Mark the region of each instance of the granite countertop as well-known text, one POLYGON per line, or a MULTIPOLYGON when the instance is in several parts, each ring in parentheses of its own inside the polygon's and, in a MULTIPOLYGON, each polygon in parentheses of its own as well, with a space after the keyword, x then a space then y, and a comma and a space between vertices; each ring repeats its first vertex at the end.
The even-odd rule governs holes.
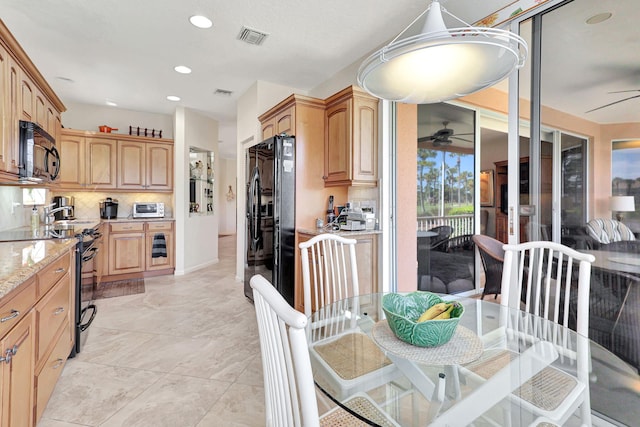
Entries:
POLYGON ((150 217, 144 218, 121 217, 117 217, 119 218, 107 219, 99 219, 98 221, 105 222, 103 223, 118 222, 128 222, 149 221, 173 221, 176 219, 172 217, 148 218, 150 217))
POLYGON ((382 230, 357 230, 353 231, 349 230, 329 230, 325 228, 320 229, 316 228, 298 228, 296 231, 301 234, 313 235, 314 236, 326 233, 329 233, 339 235, 345 237, 363 235, 382 234, 382 230))
POLYGON ((67 251, 78 242, 75 238, 67 239, 38 240, 28 241, 0 242, 0 298, 2 298, 20 285, 27 279, 67 251))

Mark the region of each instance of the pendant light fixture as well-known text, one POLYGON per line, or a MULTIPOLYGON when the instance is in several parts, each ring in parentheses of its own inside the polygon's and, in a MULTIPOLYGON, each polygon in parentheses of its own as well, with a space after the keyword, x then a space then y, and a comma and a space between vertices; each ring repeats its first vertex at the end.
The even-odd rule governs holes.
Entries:
POLYGON ((421 104, 441 102, 467 95, 491 86, 507 77, 511 72, 523 66, 527 55, 527 44, 521 37, 508 31, 494 28, 473 27, 451 14, 441 7, 438 0, 432 0, 428 8, 387 45, 370 56, 361 64, 357 76, 359 85, 376 97, 392 101, 421 104), (422 33, 399 40, 400 36, 426 13, 426 18, 422 33), (466 26, 459 28, 447 29, 442 18, 443 11, 466 26))

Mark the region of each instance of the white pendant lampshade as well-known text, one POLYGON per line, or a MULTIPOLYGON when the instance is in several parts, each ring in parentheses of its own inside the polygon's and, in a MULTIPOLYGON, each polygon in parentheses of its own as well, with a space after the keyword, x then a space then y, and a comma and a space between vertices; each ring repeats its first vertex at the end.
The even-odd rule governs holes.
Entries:
POLYGON ((522 38, 508 31, 491 28, 472 27, 440 7, 438 0, 433 0, 427 9, 390 43, 367 58, 360 66, 357 77, 360 85, 371 94, 380 98, 393 101, 423 104, 441 102, 467 95, 491 86, 507 77, 512 71, 523 66, 527 55, 527 44, 522 38), (399 36, 427 12, 426 20, 421 34, 398 40, 399 36), (467 26, 461 28, 447 29, 442 18, 442 10, 467 26))

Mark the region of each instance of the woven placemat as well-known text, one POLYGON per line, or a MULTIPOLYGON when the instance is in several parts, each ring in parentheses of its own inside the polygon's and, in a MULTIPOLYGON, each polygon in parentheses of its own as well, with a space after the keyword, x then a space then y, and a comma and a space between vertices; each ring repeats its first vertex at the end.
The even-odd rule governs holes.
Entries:
POLYGON ((337 374, 344 380, 352 380, 391 364, 391 362, 378 347, 366 334, 353 332, 346 334, 334 340, 329 341, 325 343, 314 345, 314 349, 337 374))
MULTIPOLYGON (((568 396, 577 384, 577 380, 573 377, 555 368, 547 366, 528 380, 524 384, 514 391, 514 394, 537 407, 547 411, 551 411, 556 410, 559 406, 568 396)), ((487 351, 480 360, 466 366, 467 369, 486 379, 490 378, 516 358, 517 354, 508 350, 500 349, 496 349, 487 351)))
POLYGON ((412 345, 405 342, 396 337, 389 327, 386 320, 381 320, 376 323, 373 328, 373 339, 378 345, 390 353, 414 361, 431 365, 449 365, 470 363, 480 357, 483 351, 483 344, 481 340, 475 333, 468 329, 459 325, 456 330, 450 341, 440 346, 434 347, 421 347, 412 345))

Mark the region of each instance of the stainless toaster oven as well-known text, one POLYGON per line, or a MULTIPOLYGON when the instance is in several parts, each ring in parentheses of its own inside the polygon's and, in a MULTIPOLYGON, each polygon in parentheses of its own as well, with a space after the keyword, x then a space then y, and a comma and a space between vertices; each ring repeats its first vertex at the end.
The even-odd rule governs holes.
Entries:
POLYGON ((165 214, 164 203, 160 202, 135 202, 133 205, 133 212, 132 214, 133 218, 162 218, 165 214))

